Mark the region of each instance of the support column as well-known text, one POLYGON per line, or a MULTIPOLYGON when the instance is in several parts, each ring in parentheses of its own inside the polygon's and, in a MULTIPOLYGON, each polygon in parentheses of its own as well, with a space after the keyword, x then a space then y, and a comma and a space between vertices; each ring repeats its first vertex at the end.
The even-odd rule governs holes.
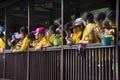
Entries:
MULTIPOLYGON (((120 27, 119 20, 119 14, 120 16, 119 11, 119 0, 116 0, 116 37, 115 35, 116 39, 116 43, 115 46, 116 44, 115 51, 116 51, 115 56, 115 77, 116 79, 114 80, 119 80, 120 78, 119 76, 120 74, 119 70, 120 72, 120 59, 119 58, 120 56, 119 51, 120 53, 119 47, 118 34, 118 29, 120 28, 119 25, 120 27)), ((113 2, 114 2, 114 1, 113 0, 113 2)))

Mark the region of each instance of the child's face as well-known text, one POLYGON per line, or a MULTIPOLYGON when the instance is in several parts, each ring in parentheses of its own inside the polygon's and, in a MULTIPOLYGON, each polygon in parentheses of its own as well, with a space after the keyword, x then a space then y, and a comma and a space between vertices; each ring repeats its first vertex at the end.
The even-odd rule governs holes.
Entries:
POLYGON ((100 21, 95 21, 97 27, 101 27, 102 26, 102 22, 100 21))
POLYGON ((20 38, 23 39, 25 37, 23 33, 21 31, 20 33, 20 38))
POLYGON ((46 31, 45 35, 48 39, 49 38, 51 34, 49 30, 47 31, 46 31))
POLYGON ((35 37, 35 39, 38 39, 36 40, 40 39, 40 34, 36 34, 35 37))
POLYGON ((85 21, 83 21, 84 26, 86 27, 87 26, 87 22, 85 21))
POLYGON ((74 29, 73 27, 73 32, 75 33, 79 31, 79 27, 75 27, 74 29))

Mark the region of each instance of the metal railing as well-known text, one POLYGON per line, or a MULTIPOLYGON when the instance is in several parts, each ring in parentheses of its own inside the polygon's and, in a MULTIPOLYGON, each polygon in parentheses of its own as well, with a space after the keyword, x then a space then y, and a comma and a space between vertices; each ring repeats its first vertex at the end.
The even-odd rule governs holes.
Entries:
MULTIPOLYGON (((82 56, 77 54, 77 49, 78 45, 68 46, 64 46, 63 57, 63 80, 116 80, 116 76, 115 78, 116 73, 115 70, 116 68, 115 63, 116 65, 115 57, 115 53, 116 53, 114 45, 109 46, 95 45, 91 44, 86 46, 86 49, 82 56)), ((29 49, 29 63, 28 65, 27 62, 27 56, 28 56, 27 52, 18 53, 14 53, 10 52, 5 54, 5 58, 3 58, 3 54, 1 52, 0 57, 0 77, 2 78, 4 74, 6 76, 3 78, 7 78, 13 80, 26 80, 27 78, 27 68, 29 64, 29 79, 30 80, 60 80, 60 58, 61 51, 60 47, 47 47, 49 48, 44 48, 44 50, 42 51, 36 51, 33 49, 29 49), (4 60, 5 62, 5 69, 4 66, 4 60), (4 69, 6 70, 3 70, 4 69), (3 72, 4 71, 6 72, 3 72)))

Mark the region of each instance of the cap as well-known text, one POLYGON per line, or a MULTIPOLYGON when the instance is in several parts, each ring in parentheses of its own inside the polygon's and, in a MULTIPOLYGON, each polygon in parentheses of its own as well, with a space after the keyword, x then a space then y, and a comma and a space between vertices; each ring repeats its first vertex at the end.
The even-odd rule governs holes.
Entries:
POLYGON ((32 34, 33 32, 35 36, 36 35, 40 33, 44 33, 45 32, 45 28, 44 27, 41 27, 37 28, 37 29, 32 31, 32 34))
POLYGON ((4 27, 0 25, 0 32, 3 32, 5 28, 4 27))
POLYGON ((20 39, 20 34, 17 32, 15 32, 12 36, 12 40, 9 42, 12 42, 17 39, 20 39))
POLYGON ((80 25, 83 21, 83 19, 82 18, 78 18, 73 22, 72 26, 73 28, 80 25))

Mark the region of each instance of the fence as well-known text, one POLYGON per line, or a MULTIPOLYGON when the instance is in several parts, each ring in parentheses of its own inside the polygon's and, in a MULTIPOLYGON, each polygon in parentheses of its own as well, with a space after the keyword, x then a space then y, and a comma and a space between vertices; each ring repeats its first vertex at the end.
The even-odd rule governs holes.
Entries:
MULTIPOLYGON (((114 44, 110 46, 92 45, 87 45, 86 48, 85 53, 82 54, 84 55, 78 55, 77 52, 77 45, 73 45, 75 46, 64 46, 63 57, 63 80, 116 80, 116 74, 115 70, 116 68, 115 63, 116 65, 115 57, 115 53, 116 53, 114 44)), ((27 53, 26 52, 18 53, 11 53, 13 52, 6 53, 4 59, 3 56, 4 54, 1 53, 0 56, 0 77, 6 78, 13 80, 26 80, 27 78, 27 70, 29 74, 29 76, 28 74, 29 80, 60 80, 60 60, 61 51, 60 47, 48 47, 50 48, 46 48, 42 51, 36 51, 32 49, 27 53), (27 65, 27 59, 29 63, 27 65), (5 74, 5 77, 4 76, 5 74)))

